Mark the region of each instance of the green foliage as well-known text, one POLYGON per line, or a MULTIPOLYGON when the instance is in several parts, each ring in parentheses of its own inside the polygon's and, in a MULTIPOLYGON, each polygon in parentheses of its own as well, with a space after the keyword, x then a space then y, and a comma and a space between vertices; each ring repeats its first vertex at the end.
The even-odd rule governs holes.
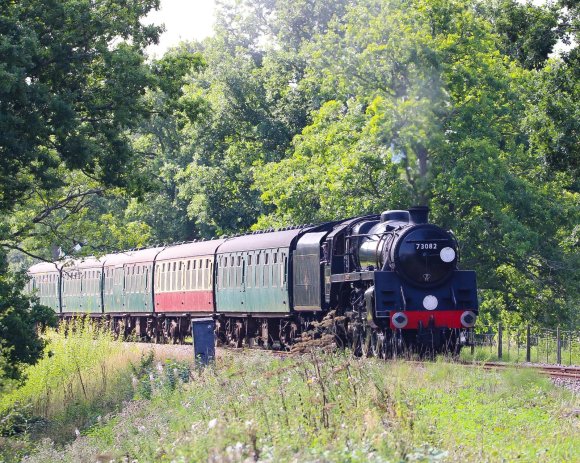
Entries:
MULTIPOLYGON (((155 62, 145 63, 143 47, 157 39, 159 29, 141 24, 141 18, 158 4, 158 0, 27 2, 3 2, 0 28, 0 246, 26 266, 25 255, 51 259, 60 254, 100 255, 116 249, 242 232, 249 229, 335 219, 420 204, 430 204, 434 221, 455 231, 461 243, 462 266, 477 270, 484 319, 492 321, 578 326, 580 291, 578 283, 579 163, 579 11, 576 2, 563 0, 549 6, 505 0, 489 1, 398 0, 310 1, 246 0, 227 2, 219 6, 215 35, 200 43, 182 44, 155 62), (569 48, 553 57, 555 42, 561 38, 569 48)), ((13 299, 19 276, 3 272, 2 307, 21 307, 10 316, 26 313, 24 299, 13 299)), ((5 339, 0 369, 14 376, 15 351, 5 339)), ((21 355, 31 360, 40 352, 38 343, 21 355)), ((33 315, 19 325, 31 328, 33 315)))
POLYGON ((482 9, 489 9, 488 16, 501 41, 501 49, 503 53, 518 61, 524 67, 530 69, 539 69, 544 65, 558 40, 563 37, 563 31, 560 25, 562 13, 559 7, 554 4, 548 4, 543 8, 539 8, 530 2, 520 2, 513 0, 499 0, 501 1, 482 3, 482 9))
POLYGON ((123 457, 149 461, 308 461, 382 462, 389 461, 494 461, 499 459, 525 461, 575 461, 580 454, 576 437, 575 398, 567 391, 550 386, 549 381, 534 373, 514 371, 490 372, 471 367, 437 363, 418 368, 415 364, 357 360, 342 354, 315 354, 281 360, 259 354, 246 353, 240 356, 226 355, 217 359, 215 367, 193 372, 191 382, 170 392, 129 404, 111 420, 94 426, 90 432, 62 450, 43 443, 30 457, 30 461, 76 461, 89 456, 110 460, 123 457))
POLYGON ((27 279, 23 273, 11 273, 7 271, 8 265, 5 254, 0 251, 0 393, 12 383, 8 380, 20 380, 23 366, 34 363, 42 354, 44 343, 37 335, 36 328, 42 326, 55 325, 54 314, 49 308, 39 305, 36 300, 22 294, 27 279))
POLYGON ((74 440, 79 432, 86 432, 89 427, 100 423, 134 397, 138 400, 145 398, 141 391, 146 389, 150 398, 169 394, 189 379, 189 365, 180 360, 163 359, 162 355, 155 356, 152 351, 145 353, 136 345, 130 346, 114 339, 112 334, 87 318, 78 318, 66 325, 61 325, 59 332, 48 330, 45 336, 44 356, 37 364, 27 367, 24 372, 25 382, 0 395, 0 461, 18 461, 33 450, 38 443, 44 445, 48 440, 60 445, 74 440))
POLYGON ((0 26, 0 83, 0 211, 9 210, 33 188, 49 189, 63 184, 57 169, 62 163, 69 169, 81 169, 108 185, 127 185, 129 172, 127 168, 132 154, 126 130, 135 126, 146 110, 141 97, 150 80, 148 67, 144 65, 143 47, 157 40, 159 28, 141 25, 140 19, 159 4, 158 0, 123 2, 111 0, 96 3, 87 0, 67 2, 27 0, 16 2, 3 2, 0 26))
POLYGON ((141 20, 151 9, 159 7, 159 0, 116 1, 108 0, 96 2, 87 0, 53 1, 23 0, 0 3, 0 357, 0 380, 17 377, 22 363, 34 363, 42 351, 42 341, 35 336, 34 325, 48 315, 29 298, 18 294, 24 287, 24 277, 7 267, 5 253, 10 250, 41 258, 54 258, 58 247, 67 254, 79 244, 92 243, 84 252, 104 253, 107 249, 145 243, 149 232, 140 224, 114 217, 121 208, 103 198, 106 191, 118 186, 138 195, 148 188, 140 175, 140 159, 133 150, 131 133, 149 114, 150 108, 144 96, 146 88, 157 84, 149 65, 145 63, 144 47, 157 41, 160 28, 142 24, 141 20))
POLYGON ((19 386, 5 392, 0 399, 0 436, 45 436, 60 442, 74 438, 75 429, 82 429, 98 421, 103 415, 116 409, 122 401, 132 397, 133 392, 130 365, 139 362, 138 350, 125 347, 121 342, 113 340, 112 334, 100 328, 88 319, 79 318, 66 325, 61 325, 59 333, 49 329, 45 336, 44 356, 35 364, 26 367, 23 372, 24 380, 19 386))

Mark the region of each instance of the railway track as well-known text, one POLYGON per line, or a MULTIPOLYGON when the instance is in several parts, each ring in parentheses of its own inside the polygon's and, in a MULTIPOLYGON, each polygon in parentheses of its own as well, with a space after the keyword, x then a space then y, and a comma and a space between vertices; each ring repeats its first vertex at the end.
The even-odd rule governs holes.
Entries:
MULTIPOLYGON (((483 368, 486 370, 529 369, 537 371, 552 378, 559 378, 571 381, 580 382, 580 367, 553 365, 529 364, 518 364, 503 362, 451 362, 459 365, 483 368)), ((216 354, 219 358, 226 352, 243 355, 247 353, 258 353, 258 352, 277 357, 286 358, 301 354, 301 351, 296 352, 280 350, 266 350, 255 348, 230 348, 221 346, 216 348, 216 354)), ((178 349, 184 357, 191 355, 192 344, 170 345, 172 344, 158 344, 140 343, 142 348, 147 347, 162 351, 178 349)), ((424 365, 424 361, 410 360, 405 361, 424 365)))
POLYGON ((485 362, 481 363, 467 363, 467 365, 477 365, 489 370, 498 370, 514 368, 518 369, 532 369, 553 378, 561 378, 580 381, 580 367, 576 367, 552 365, 517 364, 513 364, 500 362, 485 362))

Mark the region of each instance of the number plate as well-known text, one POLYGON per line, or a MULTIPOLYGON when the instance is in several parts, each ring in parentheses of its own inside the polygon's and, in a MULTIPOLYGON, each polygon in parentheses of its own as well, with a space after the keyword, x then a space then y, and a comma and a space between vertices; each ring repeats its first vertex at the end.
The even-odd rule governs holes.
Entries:
POLYGON ((438 248, 438 243, 415 243, 416 249, 417 250, 437 250, 438 248))

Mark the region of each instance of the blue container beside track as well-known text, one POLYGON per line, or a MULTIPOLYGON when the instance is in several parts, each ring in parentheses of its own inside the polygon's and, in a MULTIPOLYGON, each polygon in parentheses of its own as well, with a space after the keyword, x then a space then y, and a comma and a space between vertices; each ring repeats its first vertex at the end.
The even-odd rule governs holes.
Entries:
POLYGON ((199 319, 194 319, 191 324, 191 328, 193 341, 194 356, 197 364, 202 365, 207 365, 215 360, 215 321, 211 318, 201 318, 199 319))

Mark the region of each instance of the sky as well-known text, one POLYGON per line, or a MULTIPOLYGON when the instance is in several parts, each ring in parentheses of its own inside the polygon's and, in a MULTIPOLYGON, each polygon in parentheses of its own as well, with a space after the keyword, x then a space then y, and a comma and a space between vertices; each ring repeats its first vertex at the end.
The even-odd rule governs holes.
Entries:
POLYGON ((157 25, 165 24, 166 31, 161 35, 159 45, 148 47, 148 53, 152 56, 160 57, 169 48, 176 45, 182 40, 202 39, 211 35, 213 30, 214 18, 215 0, 161 0, 161 5, 159 10, 151 12, 142 22, 148 24, 153 23, 157 25))

